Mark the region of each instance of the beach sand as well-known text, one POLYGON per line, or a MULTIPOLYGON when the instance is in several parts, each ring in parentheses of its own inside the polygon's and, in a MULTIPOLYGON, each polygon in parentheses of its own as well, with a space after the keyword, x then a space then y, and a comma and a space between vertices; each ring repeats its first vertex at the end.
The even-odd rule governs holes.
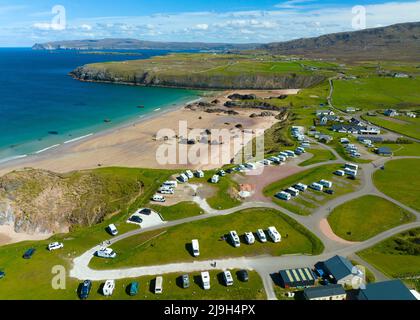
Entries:
POLYGON ((7 225, 0 225, 0 246, 3 245, 20 242, 24 241, 37 240, 43 240, 47 239, 53 235, 51 234, 40 234, 16 233, 13 228, 13 226, 7 225))
MULTIPOLYGON (((165 142, 161 140, 156 140, 155 136, 159 130, 164 128, 172 130, 178 135, 179 121, 187 121, 188 129, 235 129, 235 125, 241 124, 243 130, 268 129, 277 121, 274 117, 263 117, 249 118, 250 113, 260 113, 258 109, 234 109, 240 115, 228 115, 224 113, 210 113, 200 110, 190 110, 183 107, 182 108, 165 113, 105 132, 95 134, 82 140, 67 144, 40 154, 2 164, 0 168, 0 175, 15 170, 27 167, 49 170, 62 173, 77 170, 114 166, 168 169, 182 168, 201 169, 211 169, 219 167, 224 164, 213 161, 209 164, 194 164, 190 163, 162 165, 156 159, 156 150, 165 142)), ((217 108, 231 109, 221 107, 227 96, 233 93, 254 93, 261 97, 276 96, 282 94, 296 94, 299 90, 271 90, 267 91, 251 90, 236 90, 221 92, 215 96, 206 99, 210 100, 217 98, 221 103, 217 108)), ((231 148, 230 159, 234 156, 233 148, 231 148)), ((172 142, 171 138, 165 143, 172 142)))

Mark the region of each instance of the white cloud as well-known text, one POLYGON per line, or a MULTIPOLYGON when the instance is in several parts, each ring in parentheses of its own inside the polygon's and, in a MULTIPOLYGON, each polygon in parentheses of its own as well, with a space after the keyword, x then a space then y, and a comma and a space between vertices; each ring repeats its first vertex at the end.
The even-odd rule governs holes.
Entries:
POLYGON ((200 24, 196 24, 194 28, 194 29, 199 30, 208 30, 209 26, 208 24, 204 23, 200 24))

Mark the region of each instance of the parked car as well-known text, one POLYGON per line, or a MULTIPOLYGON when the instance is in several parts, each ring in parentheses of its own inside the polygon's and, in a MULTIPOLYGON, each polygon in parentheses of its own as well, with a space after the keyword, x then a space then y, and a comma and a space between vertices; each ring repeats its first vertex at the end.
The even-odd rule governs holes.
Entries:
POLYGON ((243 282, 248 282, 249 278, 248 272, 245 270, 241 270, 239 271, 238 271, 237 275, 239 280, 243 282))
POLYGON ((263 230, 262 229, 258 229, 257 232, 257 236, 260 241, 260 242, 264 243, 267 242, 267 239, 265 234, 263 230))
POLYGON ((183 276, 182 274, 182 286, 184 289, 189 288, 190 284, 189 276, 188 274, 184 274, 183 276))
POLYGON ((48 250, 50 251, 57 250, 64 247, 64 244, 62 243, 56 242, 52 242, 54 243, 50 243, 48 246, 48 250))
POLYGON ((131 283, 130 282, 129 294, 130 296, 134 296, 138 294, 139 284, 139 283, 135 281, 131 283))
POLYGON ((145 209, 140 210, 140 214, 149 215, 152 213, 152 210, 148 208, 143 208, 145 209))
POLYGON ((31 248, 26 251, 25 252, 23 256, 24 259, 30 259, 32 257, 36 250, 35 248, 31 248))
POLYGON ((330 195, 334 194, 334 190, 330 189, 326 189, 325 191, 324 189, 324 192, 330 195))
POLYGON ((227 270, 223 272, 223 278, 226 286, 232 286, 233 284, 233 279, 231 274, 230 271, 227 270))
POLYGON ((118 230, 114 224, 109 224, 107 228, 109 233, 113 236, 116 236, 118 234, 118 230))
POLYGON ((142 223, 143 221, 143 219, 136 215, 134 215, 130 217, 129 220, 130 221, 136 223, 142 223))
POLYGON ((83 300, 87 299, 90 293, 92 286, 92 282, 89 280, 85 280, 83 283, 81 288, 79 297, 83 300))

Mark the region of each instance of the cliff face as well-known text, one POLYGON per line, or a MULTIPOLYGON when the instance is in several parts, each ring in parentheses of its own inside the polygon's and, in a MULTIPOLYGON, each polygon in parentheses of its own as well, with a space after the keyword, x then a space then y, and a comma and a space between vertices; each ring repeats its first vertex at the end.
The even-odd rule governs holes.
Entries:
POLYGON ((87 226, 95 224, 101 221, 109 214, 119 211, 141 192, 141 181, 134 179, 124 180, 117 177, 113 178, 98 171, 88 171, 63 175, 41 170, 28 169, 21 171, 12 172, 0 178, 0 224, 6 224, 14 226, 15 232, 40 233, 67 232, 71 227, 76 225, 87 226), (117 198, 120 202, 115 202, 117 198))
POLYGON ((173 74, 157 73, 147 70, 141 71, 137 70, 132 72, 121 72, 111 71, 106 68, 87 65, 77 68, 69 74, 80 81, 95 81, 117 83, 123 83, 135 85, 172 87, 206 89, 277 89, 306 88, 317 84, 325 80, 325 76, 321 75, 283 74, 251 74, 247 73, 239 74, 196 73, 173 74))

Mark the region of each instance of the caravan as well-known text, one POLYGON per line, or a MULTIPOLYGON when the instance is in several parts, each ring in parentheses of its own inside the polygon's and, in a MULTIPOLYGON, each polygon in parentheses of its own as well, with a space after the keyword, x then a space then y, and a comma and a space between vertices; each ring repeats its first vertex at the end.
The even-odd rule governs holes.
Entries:
POLYGON ((174 194, 174 189, 169 187, 164 186, 164 187, 159 188, 159 193, 164 194, 174 194))
POLYGON ((155 194, 152 198, 153 201, 158 202, 164 202, 166 201, 165 197, 159 194, 155 194))
POLYGON ((178 180, 183 183, 184 183, 188 182, 189 178, 183 173, 179 175, 178 180))
POLYGON ((327 188, 331 188, 333 184, 332 183, 331 181, 326 180, 322 179, 324 180, 320 180, 319 183, 321 185, 327 188))
POLYGON ((272 240, 272 241, 276 243, 281 241, 281 236, 280 234, 274 226, 272 226, 268 228, 268 234, 272 240))
POLYGON ((193 178, 194 176, 191 170, 187 170, 186 169, 185 174, 188 178, 189 179, 193 178))
POLYGON ((96 255, 97 257, 106 258, 112 258, 112 259, 116 257, 116 252, 115 252, 110 248, 100 248, 97 252, 96 250, 96 255))
POLYGON ((163 291, 163 280, 162 276, 158 276, 157 278, 156 276, 155 282, 155 286, 154 293, 157 294, 161 294, 163 291))
POLYGON ((202 284, 204 290, 209 290, 210 288, 210 279, 209 272, 207 271, 203 272, 201 272, 201 276, 202 284))
POLYGON ((113 280, 107 280, 104 285, 103 288, 103 295, 106 296, 111 296, 113 294, 115 287, 115 281, 113 280))
POLYGON ((359 167, 358 166, 358 165, 350 163, 346 163, 345 166, 346 169, 349 169, 357 171, 359 167))
POLYGON ((291 199, 292 195, 286 192, 282 191, 278 193, 274 196, 279 199, 289 201, 291 199))
POLYGON ((195 172, 195 176, 198 178, 203 178, 204 176, 204 172, 201 170, 196 170, 195 172))
POLYGON ((118 231, 115 225, 114 224, 110 224, 107 229, 108 229, 108 231, 112 236, 116 236, 118 233, 118 231))
POLYGON ((235 247, 240 247, 240 240, 238 235, 236 231, 230 231, 229 234, 231 241, 231 242, 234 246, 235 247))
POLYGON ((199 243, 197 239, 193 239, 191 244, 192 246, 192 248, 193 256, 196 257, 200 255, 199 247, 199 243))
POLYGON ((162 186, 163 187, 176 188, 178 183, 176 182, 178 181, 172 180, 167 180, 169 181, 165 181, 162 186))
POLYGON ((247 163, 246 162, 245 167, 250 170, 254 170, 256 169, 256 165, 253 163, 247 163))
POLYGON ((295 157, 296 156, 294 152, 290 150, 286 150, 285 152, 288 156, 289 157, 295 157))
POLYGON ((216 184, 219 182, 220 178, 220 176, 218 175, 213 175, 211 179, 211 183, 216 184))
POLYGON ((303 192, 307 190, 308 186, 302 183, 298 183, 292 186, 296 189, 303 192))
POLYGON ((314 182, 314 184, 313 182, 310 186, 311 189, 318 191, 322 191, 323 189, 323 185, 314 182))
POLYGON ((299 194, 299 190, 296 189, 292 187, 290 187, 286 189, 285 192, 288 193, 294 197, 298 196, 299 194))

